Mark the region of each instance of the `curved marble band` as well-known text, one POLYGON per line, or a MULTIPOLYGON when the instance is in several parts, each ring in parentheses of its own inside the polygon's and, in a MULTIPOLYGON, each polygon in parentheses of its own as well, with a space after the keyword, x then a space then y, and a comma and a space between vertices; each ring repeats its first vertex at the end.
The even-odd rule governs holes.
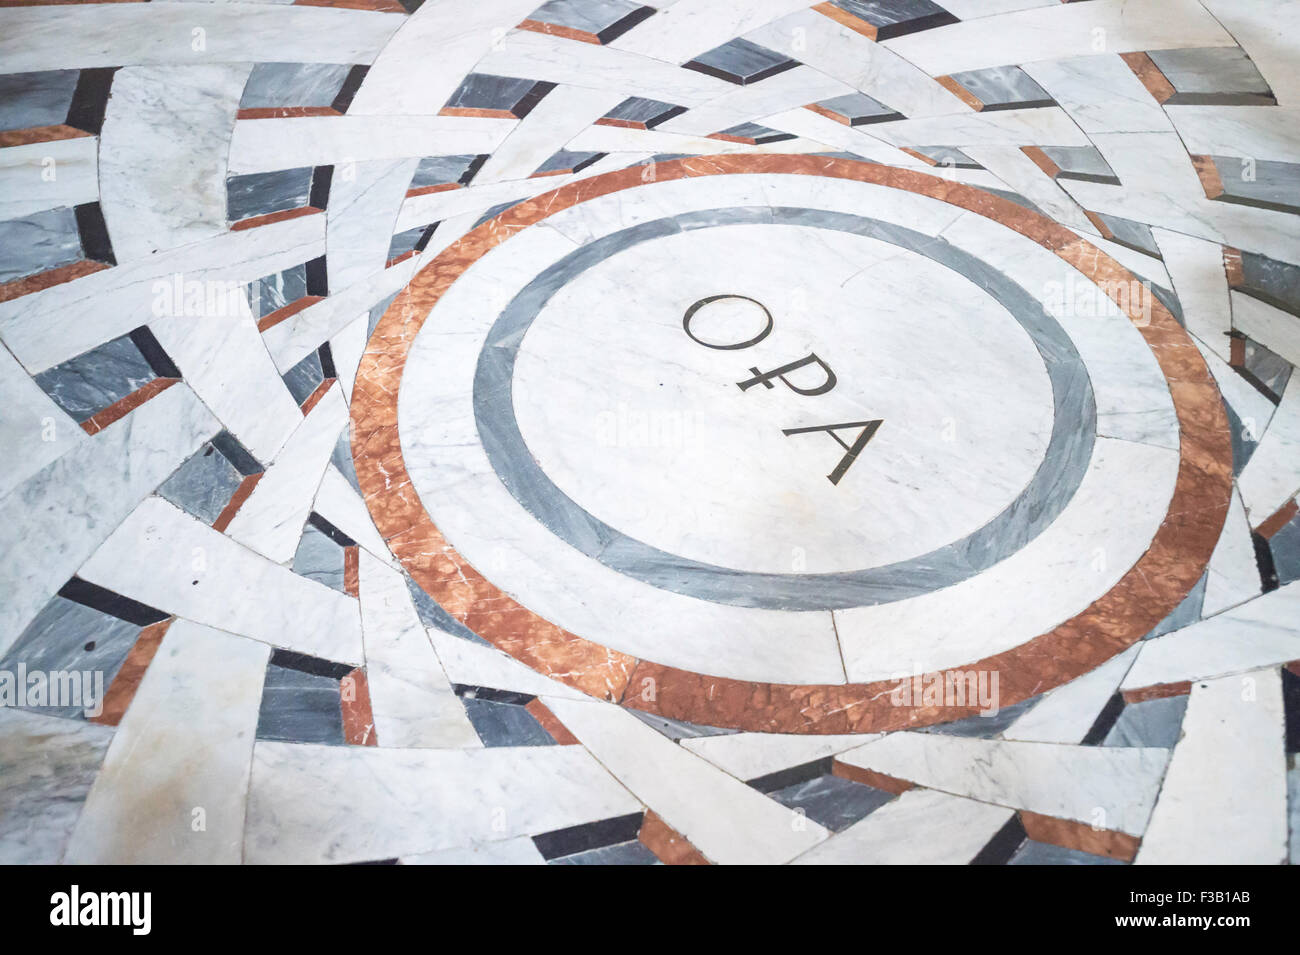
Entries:
POLYGON ((683 595, 743 607, 800 611, 847 609, 905 599, 958 583, 996 564, 1029 542, 1055 520, 1082 482, 1096 437, 1096 404, 1086 369, 1071 339, 1029 292, 983 261, 937 237, 865 216, 817 209, 763 206, 718 208, 663 217, 614 232, 573 251, 542 271, 514 296, 490 328, 476 367, 473 403, 479 435, 488 458, 503 484, 526 510, 558 537, 585 555, 634 579, 683 595), (514 370, 519 350, 531 325, 558 290, 591 267, 640 244, 684 231, 738 224, 795 225, 839 231, 880 240, 925 257, 964 276, 1004 307, 1029 335, 1045 365, 1053 396, 1053 426, 1044 456, 1030 481, 1000 513, 965 537, 924 554, 882 566, 816 574, 745 572, 673 554, 631 537, 595 517, 556 486, 529 451, 516 419, 513 397, 514 370))
MULTIPOLYGON (((528 610, 481 575, 445 539, 422 506, 404 462, 397 427, 398 395, 408 350, 439 299, 477 259, 513 235, 563 209, 600 196, 645 185, 649 175, 639 166, 574 182, 514 206, 465 235, 425 266, 388 308, 370 338, 354 384, 351 445, 358 478, 371 515, 389 547, 420 586, 465 626, 540 673, 587 694, 669 718, 753 731, 834 734, 881 732, 954 720, 977 712, 977 707, 895 706, 889 697, 897 682, 794 684, 720 678, 637 659, 571 633, 528 610)), ((1180 430, 1178 475, 1163 521, 1141 558, 1108 590, 1075 616, 1012 649, 968 663, 966 668, 1000 673, 1000 705, 1007 706, 1052 689, 1091 670, 1142 638, 1180 603, 1205 570, 1225 522, 1232 487, 1230 432, 1220 393, 1193 341, 1161 301, 1130 302, 1117 291, 1135 279, 1132 273, 1090 243, 1043 216, 980 189, 911 170, 831 157, 770 154, 693 157, 654 164, 653 182, 728 174, 808 175, 854 180, 928 196, 993 220, 1040 244, 1108 293, 1134 322, 1168 383, 1180 430), (1141 314, 1141 304, 1150 304, 1149 320, 1141 314)))

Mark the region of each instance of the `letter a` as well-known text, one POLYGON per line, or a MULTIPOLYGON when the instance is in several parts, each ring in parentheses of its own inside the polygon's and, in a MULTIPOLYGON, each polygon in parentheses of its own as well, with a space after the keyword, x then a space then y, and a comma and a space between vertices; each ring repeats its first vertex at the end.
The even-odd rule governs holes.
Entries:
POLYGON ((840 480, 883 423, 883 419, 803 428, 783 429, 783 434, 790 435, 823 431, 827 433, 845 449, 846 453, 836 467, 827 477, 833 485, 838 485, 840 480), (849 428, 859 428, 863 430, 851 446, 835 432, 849 428))

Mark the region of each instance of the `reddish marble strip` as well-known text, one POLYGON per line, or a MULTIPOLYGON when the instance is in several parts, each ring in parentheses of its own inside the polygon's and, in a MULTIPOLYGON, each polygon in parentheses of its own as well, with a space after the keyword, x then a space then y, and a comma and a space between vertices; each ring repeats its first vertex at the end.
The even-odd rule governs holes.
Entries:
POLYGON ((405 8, 395 0, 293 0, 294 5, 340 8, 407 14, 405 8))
POLYGON ((897 147, 903 152, 925 163, 930 166, 938 166, 938 161, 914 149, 907 147, 897 147))
POLYGON ((1246 336, 1242 333, 1234 330, 1228 333, 1230 350, 1229 359, 1229 366, 1236 368, 1244 368, 1246 359, 1246 336))
POLYGON ((876 789, 898 795, 914 788, 914 784, 909 781, 891 776, 861 767, 844 763, 837 759, 832 761, 832 775, 869 786, 876 789))
POLYGON ((408 190, 406 194, 406 198, 438 193, 463 188, 461 183, 453 182, 420 187, 408 190))
POLYGON ((638 840, 645 846, 662 862, 667 865, 709 865, 713 864, 687 838, 670 826, 653 811, 647 810, 644 816, 642 826, 638 834, 638 840))
POLYGON ((1285 664, 1285 669, 1294 675, 1300 676, 1300 661, 1292 661, 1285 664))
POLYGON ((221 513, 212 525, 213 529, 220 532, 224 532, 230 524, 238 510, 251 494, 265 472, 259 472, 244 478, 221 513))
POLYGON ((243 231, 249 229, 323 212, 324 210, 311 206, 307 206, 251 217, 237 221, 231 225, 231 231, 243 231))
POLYGON ((1191 690, 1191 681, 1182 681, 1173 683, 1159 684, 1122 691, 1121 696, 1126 703, 1137 703, 1189 694, 1191 690))
POLYGON ((846 125, 852 125, 850 118, 816 103, 811 104, 806 104, 803 108, 841 124, 846 125))
POLYGON ((1047 155, 1041 147, 1033 146, 1021 147, 1021 151, 1033 161, 1045 174, 1054 179, 1061 171, 1060 167, 1047 155))
POLYGON ((1218 170, 1211 157, 1204 155, 1191 155, 1190 157, 1207 198, 1215 199, 1224 194, 1225 190, 1218 170))
POLYGON ((550 734, 559 745, 571 745, 578 744, 579 740, 570 732, 553 712, 538 698, 535 698, 525 706, 525 710, 550 734))
MULTIPOLYGON (((747 730, 813 733, 866 733, 921 726, 975 715, 977 707, 895 706, 889 698, 895 683, 801 685, 745 681, 709 676, 636 659, 569 632, 535 614, 487 581, 447 542, 420 503, 406 471, 397 434, 397 397, 408 348, 439 298, 473 262, 511 236, 562 209, 642 183, 643 170, 637 167, 580 180, 516 205, 464 235, 421 271, 384 314, 364 354, 354 391, 352 446, 358 477, 371 514, 393 552, 422 587, 468 627, 534 669, 590 695, 671 718, 747 730)), ((1072 619, 1012 649, 965 666, 1000 673, 1003 705, 1011 705, 1083 675, 1137 641, 1178 605, 1203 572, 1222 529, 1231 489, 1229 429, 1217 387, 1191 339, 1160 301, 1125 301, 1132 273, 1060 224, 983 190, 910 170, 830 157, 773 154, 692 157, 655 164, 655 181, 710 175, 780 173, 846 178, 912 191, 982 215, 1033 239, 1109 292, 1136 324, 1167 380, 1181 429, 1179 471, 1169 508, 1147 551, 1113 588, 1072 619)))
POLYGON ((643 122, 629 120, 616 118, 603 117, 594 121, 593 125, 598 125, 625 128, 644 130, 648 129, 647 125, 643 122))
POLYGON ((329 378, 322 381, 304 401, 301 406, 301 410, 304 417, 308 415, 313 408, 319 403, 332 386, 337 380, 336 378, 329 378))
POLYGON ((155 378, 140 388, 82 422, 81 427, 88 435, 94 435, 108 426, 124 417, 158 394, 180 381, 176 378, 155 378))
POLYGON ((292 118, 342 116, 334 107, 282 107, 242 108, 237 111, 237 120, 251 120, 275 118, 292 118))
POLYGON ((530 175, 528 178, 541 178, 566 175, 573 173, 571 169, 557 169, 541 172, 536 172, 530 175))
POLYGON ((165 634, 176 618, 173 617, 147 626, 142 629, 105 695, 101 715, 89 718, 90 722, 117 727, 126 712, 148 667, 155 655, 165 634))
POLYGON ((515 119, 519 118, 509 110, 462 107, 443 107, 437 115, 444 116, 454 116, 474 118, 494 118, 515 119))
POLYGON ((586 31, 530 19, 526 19, 517 25, 517 29, 540 33, 597 45, 603 45, 600 39, 596 34, 586 31))
POLYGON ((359 546, 348 546, 344 549, 344 591, 350 596, 359 598, 359 546))
POLYGON ((860 34, 872 40, 876 40, 878 31, 875 26, 855 16, 847 11, 828 2, 815 4, 811 9, 832 19, 851 30, 860 34))
POLYGON ((368 686, 365 670, 357 667, 340 681, 340 697, 345 743, 353 745, 378 746, 368 686))
POLYGON ((1226 277, 1230 288, 1237 288, 1244 285, 1244 278, 1242 252, 1236 248, 1224 246, 1222 253, 1226 277))
POLYGON ((1085 215, 1098 231, 1102 238, 1109 240, 1114 240, 1114 235, 1099 214, 1094 212, 1085 210, 1085 215))
POLYGON ((1128 66, 1158 103, 1163 104, 1175 94, 1175 88, 1151 58, 1144 52, 1120 53, 1121 58, 1128 66))
POLYGON ((260 319, 257 326, 259 332, 263 332, 312 305, 323 300, 324 296, 314 295, 306 295, 285 306, 270 313, 260 319))
POLYGON ((92 133, 64 124, 57 124, 16 130, 0 131, 0 148, 6 148, 37 143, 57 141, 94 136, 92 133))
POLYGON ((1270 539, 1293 519, 1300 511, 1300 506, 1295 499, 1291 499, 1281 506, 1277 511, 1254 528, 1256 532, 1266 539, 1270 539))
POLYGON ((1127 862, 1131 862, 1136 855, 1140 842, 1139 838, 1123 832, 1096 828, 1081 822, 1042 815, 1021 809, 1019 816, 1029 838, 1037 842, 1046 843, 1127 862))
POLYGON ((946 89, 975 111, 983 111, 985 104, 952 76, 944 75, 933 78, 937 83, 946 89))
POLYGON ((0 284, 0 302, 8 301, 86 276, 110 267, 107 263, 90 260, 82 260, 74 263, 0 284))
POLYGON ((385 267, 386 268, 390 268, 417 255, 416 251, 412 249, 387 261, 385 267))

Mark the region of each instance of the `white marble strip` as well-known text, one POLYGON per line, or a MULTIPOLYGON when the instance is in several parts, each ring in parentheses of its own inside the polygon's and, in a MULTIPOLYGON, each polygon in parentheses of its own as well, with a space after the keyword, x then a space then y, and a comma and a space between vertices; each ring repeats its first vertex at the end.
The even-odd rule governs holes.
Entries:
POLYGON ((230 151, 230 173, 244 174, 310 166, 402 159, 427 156, 489 153, 495 150, 519 122, 515 119, 425 115, 392 117, 349 114, 342 116, 248 119, 235 122, 230 151))
POLYGON ((1096 233, 1096 228, 1073 199, 1065 192, 1016 145, 971 145, 962 150, 971 158, 1006 183, 1010 190, 1023 196, 1057 222, 1072 229, 1096 233))
POLYGON ((1185 328, 1226 361, 1230 356, 1231 311, 1222 247, 1216 243, 1179 233, 1157 228, 1152 230, 1182 308, 1185 328))
POLYGON ((116 72, 100 138, 99 161, 101 205, 117 262, 128 262, 227 232, 227 159, 236 112, 252 66, 244 63, 131 67, 116 72))
POLYGON ((715 864, 769 864, 785 862, 828 837, 829 831, 751 788, 674 743, 620 707, 599 702, 546 698, 544 702, 593 755, 628 789, 715 864))
POLYGON ((1259 160, 1300 163, 1300 106, 1236 106, 1166 105, 1165 110, 1191 154, 1251 158, 1259 160))
POLYGON ((1300 376, 1293 374, 1284 394, 1253 454, 1238 478, 1238 486, 1251 526, 1258 527, 1300 490, 1300 376))
POLYGON ((1052 60, 1098 52, 1117 53, 1187 47, 1233 46, 1236 42, 1196 0, 1092 0, 1088 3, 1038 7, 940 27, 884 41, 883 45, 935 76, 1030 61, 1052 60))
POLYGON ((385 565, 366 551, 359 554, 361 620, 366 654, 366 671, 377 741, 379 746, 403 748, 474 748, 482 746, 461 702, 454 692, 414 607, 402 573, 385 565))
POLYGON ((158 497, 147 498, 78 571, 86 580, 170 613, 272 645, 342 663, 362 664, 363 655, 358 601, 276 564, 247 549, 158 497))
POLYGON ((1281 107, 1300 107, 1300 70, 1284 39, 1300 35, 1300 8, 1285 0, 1260 0, 1248 4, 1229 0, 1203 0, 1204 6, 1245 50, 1274 93, 1281 107))
POLYGON ((822 142, 833 149, 849 151, 871 161, 928 170, 928 165, 903 152, 898 148, 873 137, 858 128, 848 126, 804 108, 795 108, 763 117, 762 123, 772 128, 822 142))
POLYGON ((609 43, 613 48, 677 63, 683 63, 775 19, 807 6, 806 0, 730 0, 722 5, 713 0, 679 0, 670 6, 609 43))
POLYGON ((1222 533, 1209 562, 1201 615, 1208 617, 1257 597, 1261 593, 1262 584, 1251 535, 1251 529, 1239 493, 1234 490, 1222 533))
POLYGON ((81 864, 233 864, 241 862, 248 778, 269 651, 268 646, 183 620, 170 626, 119 727, 72 836, 64 861, 81 864))
POLYGON ((545 865, 545 860, 530 837, 520 837, 496 842, 485 842, 428 853, 418 853, 401 857, 401 865, 545 865))
POLYGON ((365 311, 361 313, 330 339, 330 348, 339 382, 342 388, 345 401, 350 405, 353 387, 360 362, 366 346, 369 320, 369 312, 365 311))
POLYGON ((1106 52, 1054 60, 1048 59, 1024 65, 1025 72, 1056 101, 1087 134, 1158 131, 1169 130, 1170 122, 1164 111, 1117 52, 1106 52))
POLYGON ((1295 582, 1193 625, 1143 643, 1137 660, 1121 684, 1121 690, 1134 690, 1156 685, 1220 677, 1300 659, 1300 582, 1295 582))
POLYGON ((415 159, 344 164, 332 177, 327 216, 328 288, 342 290, 373 277, 385 270, 397 215, 419 162, 415 159))
POLYGON ((516 127, 487 160, 473 179, 476 184, 489 185, 506 181, 526 179, 576 135, 622 102, 625 97, 621 91, 593 89, 562 85, 550 91, 516 127))
POLYGON ((928 789, 912 789, 793 861, 794 864, 845 865, 968 865, 1012 817, 1013 810, 928 789))
POLYGON ((535 695, 585 700, 587 696, 533 670, 502 651, 445 632, 434 626, 425 628, 448 677, 454 683, 469 686, 478 686, 535 695))
POLYGON ((0 347, 0 406, 6 410, 0 417, 0 454, 7 464, 0 474, 0 499, 68 451, 90 440, 85 431, 50 398, 21 366, 7 349, 0 347))
POLYGON ((969 112, 969 107, 930 76, 884 46, 813 10, 798 11, 745 35, 749 40, 787 55, 868 95, 910 118, 969 112))
POLYGON ((145 497, 206 440, 219 431, 219 424, 184 384, 173 385, 87 441, 81 441, 0 500, 0 594, 0 654, 7 650, 40 610, 145 497))
POLYGON ((178 316, 193 324, 223 321, 200 308, 197 315, 187 306, 189 282, 202 294, 212 291, 224 300, 229 283, 243 284, 312 259, 325 252, 325 217, 312 215, 221 236, 108 269, 0 304, 0 337, 29 372, 35 374, 160 317, 178 316))
POLYGON ((251 3, 211 3, 156 2, 148 4, 105 4, 11 8, 0 13, 0 72, 13 73, 74 68, 118 67, 135 65, 270 62, 368 63, 407 18, 401 14, 306 6, 251 3))
POLYGON ((680 745, 738 779, 747 781, 827 757, 864 744, 880 737, 866 734, 838 735, 814 735, 747 732, 682 739, 680 745))
POLYGON ((1054 106, 986 112, 978 112, 902 120, 872 124, 870 135, 900 146, 917 147, 944 145, 962 148, 969 146, 992 145, 1086 146, 1091 143, 1063 110, 1054 106))
POLYGON ((395 567, 395 562, 372 520, 363 500, 347 479, 333 464, 329 464, 324 470, 312 509, 355 541, 377 559, 395 567))
POLYGON ((286 564, 293 559, 316 494, 340 433, 348 422, 348 410, 339 387, 332 385, 289 438, 231 521, 226 532, 232 539, 277 563, 286 564))
POLYGON ((501 202, 523 200, 557 188, 563 184, 564 178, 550 176, 480 185, 471 185, 464 188, 409 197, 402 204, 395 227, 395 233, 468 213, 480 213, 501 202))
POLYGON ((308 745, 260 742, 254 748, 244 860, 252 864, 308 864, 353 862, 402 857, 504 841, 640 811, 643 806, 580 746, 503 747, 471 750, 392 749, 380 747, 308 745))
POLYGON ((798 66, 749 86, 735 87, 729 92, 667 121, 657 128, 665 131, 706 136, 745 123, 821 100, 853 92, 853 88, 838 80, 804 66, 798 66))
POLYGON ((1287 758, 1284 743, 1284 715, 1280 674, 1275 668, 1194 684, 1182 724, 1182 735, 1174 749, 1165 780, 1134 863, 1139 864, 1282 865, 1288 857, 1287 758))
POLYGON ((1139 647, 1133 646, 1088 673, 1050 691, 1027 712, 1021 716, 1002 733, 1004 739, 1036 742, 1078 744, 1085 738, 1137 655, 1139 647))
POLYGON ((0 710, 0 863, 7 865, 29 864, 50 865, 59 863, 78 816, 115 732, 111 727, 5 707, 0 710))
POLYGON ((1230 293, 1233 328, 1260 342, 1293 364, 1300 364, 1300 317, 1292 314, 1244 293, 1235 290, 1230 293))
POLYGON ((935 734, 902 732, 839 755, 842 762, 962 796, 1140 836, 1146 827, 1170 753, 1156 748, 1100 748, 1047 743, 985 740, 935 734))
POLYGON ((99 196, 98 165, 98 138, 91 136, 28 144, 0 149, 0 222, 25 217, 42 211, 96 201, 99 196))

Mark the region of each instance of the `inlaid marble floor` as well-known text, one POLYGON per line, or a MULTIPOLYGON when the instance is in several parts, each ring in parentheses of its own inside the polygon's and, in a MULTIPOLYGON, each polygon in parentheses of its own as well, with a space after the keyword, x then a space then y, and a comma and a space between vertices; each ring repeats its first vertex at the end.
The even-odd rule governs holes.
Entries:
POLYGON ((0 0, 0 863, 978 864, 1272 863, 1300 862, 1300 147, 1300 2, 1284 0, 335 0, 113 3, 0 0))

